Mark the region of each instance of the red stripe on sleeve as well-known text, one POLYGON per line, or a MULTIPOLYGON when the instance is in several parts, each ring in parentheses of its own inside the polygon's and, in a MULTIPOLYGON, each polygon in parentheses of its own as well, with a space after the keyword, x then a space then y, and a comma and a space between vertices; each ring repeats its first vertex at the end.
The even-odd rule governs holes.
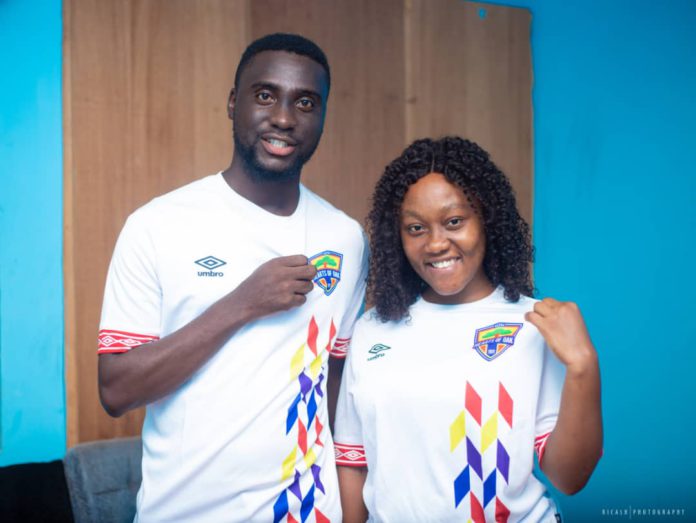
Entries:
POLYGON ((335 449, 336 464, 341 466, 362 467, 366 467, 367 463, 365 454, 364 447, 360 445, 348 445, 346 444, 334 443, 335 449))
POLYGON ((118 353, 125 352, 133 348, 143 344, 158 340, 159 336, 139 334, 115 330, 104 329, 99 331, 98 338, 98 354, 109 353, 118 353))
POLYGON ((339 358, 341 359, 346 358, 351 339, 352 338, 336 338, 333 346, 330 352, 330 356, 335 358, 339 358))
POLYGON ((545 449, 546 444, 551 432, 546 433, 535 438, 534 447, 538 457, 539 464, 543 463, 542 462, 543 456, 545 449))

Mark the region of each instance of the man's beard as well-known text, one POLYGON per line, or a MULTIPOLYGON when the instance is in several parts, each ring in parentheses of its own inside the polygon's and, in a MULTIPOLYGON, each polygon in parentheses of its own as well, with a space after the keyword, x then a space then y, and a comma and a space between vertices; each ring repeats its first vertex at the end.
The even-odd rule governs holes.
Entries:
POLYGON ((302 156, 298 155, 289 167, 282 171, 271 170, 266 168, 258 162, 253 146, 247 146, 240 141, 238 137, 238 133, 234 132, 233 134, 235 150, 240 156, 245 166, 248 173, 254 181, 261 182, 280 182, 299 177, 302 167, 311 157, 316 147, 311 150, 308 155, 302 156))

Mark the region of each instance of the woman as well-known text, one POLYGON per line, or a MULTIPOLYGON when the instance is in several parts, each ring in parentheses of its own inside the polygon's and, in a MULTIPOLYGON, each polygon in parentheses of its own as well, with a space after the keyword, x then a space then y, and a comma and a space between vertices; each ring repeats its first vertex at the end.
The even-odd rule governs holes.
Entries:
POLYGON ((450 137, 439 140, 417 140, 389 165, 377 185, 368 222, 372 242, 368 291, 373 307, 357 324, 344 373, 338 407, 335 440, 344 521, 440 522, 451 521, 557 521, 555 505, 532 472, 535 450, 543 472, 558 489, 571 495, 586 484, 600 456, 603 444, 598 359, 577 305, 547 298, 539 302, 530 298, 533 290, 529 270, 532 257, 528 226, 519 215, 509 181, 478 145, 460 138, 450 137))

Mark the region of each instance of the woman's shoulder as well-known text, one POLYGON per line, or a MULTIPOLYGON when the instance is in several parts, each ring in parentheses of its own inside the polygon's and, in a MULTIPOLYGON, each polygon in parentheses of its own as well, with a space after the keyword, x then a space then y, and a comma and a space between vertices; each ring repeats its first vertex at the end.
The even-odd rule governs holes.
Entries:
POLYGON ((364 331, 368 332, 373 331, 379 331, 390 330, 397 327, 403 322, 401 321, 384 320, 378 315, 376 307, 372 306, 367 308, 356 322, 355 331, 364 331))
POLYGON ((368 338, 394 332, 402 328, 405 323, 405 319, 397 321, 389 320, 386 321, 381 318, 374 307, 370 307, 363 313, 357 321, 354 329, 353 340, 368 338))

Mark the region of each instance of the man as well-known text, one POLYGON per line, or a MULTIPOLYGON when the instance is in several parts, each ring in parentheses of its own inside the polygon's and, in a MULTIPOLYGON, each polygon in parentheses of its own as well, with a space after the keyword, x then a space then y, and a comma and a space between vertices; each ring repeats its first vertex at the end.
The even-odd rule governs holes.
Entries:
POLYGON ((360 226, 300 184, 301 168, 314 152, 322 133, 331 74, 324 53, 312 42, 298 35, 273 34, 253 42, 242 55, 228 103, 228 114, 233 123, 235 148, 230 168, 155 199, 129 216, 116 246, 107 279, 100 331, 99 384, 102 404, 113 417, 147 404, 143 433, 143 482, 138 495, 136 521, 340 521, 341 515, 326 400, 328 354, 346 345, 363 299, 367 251, 360 226))

